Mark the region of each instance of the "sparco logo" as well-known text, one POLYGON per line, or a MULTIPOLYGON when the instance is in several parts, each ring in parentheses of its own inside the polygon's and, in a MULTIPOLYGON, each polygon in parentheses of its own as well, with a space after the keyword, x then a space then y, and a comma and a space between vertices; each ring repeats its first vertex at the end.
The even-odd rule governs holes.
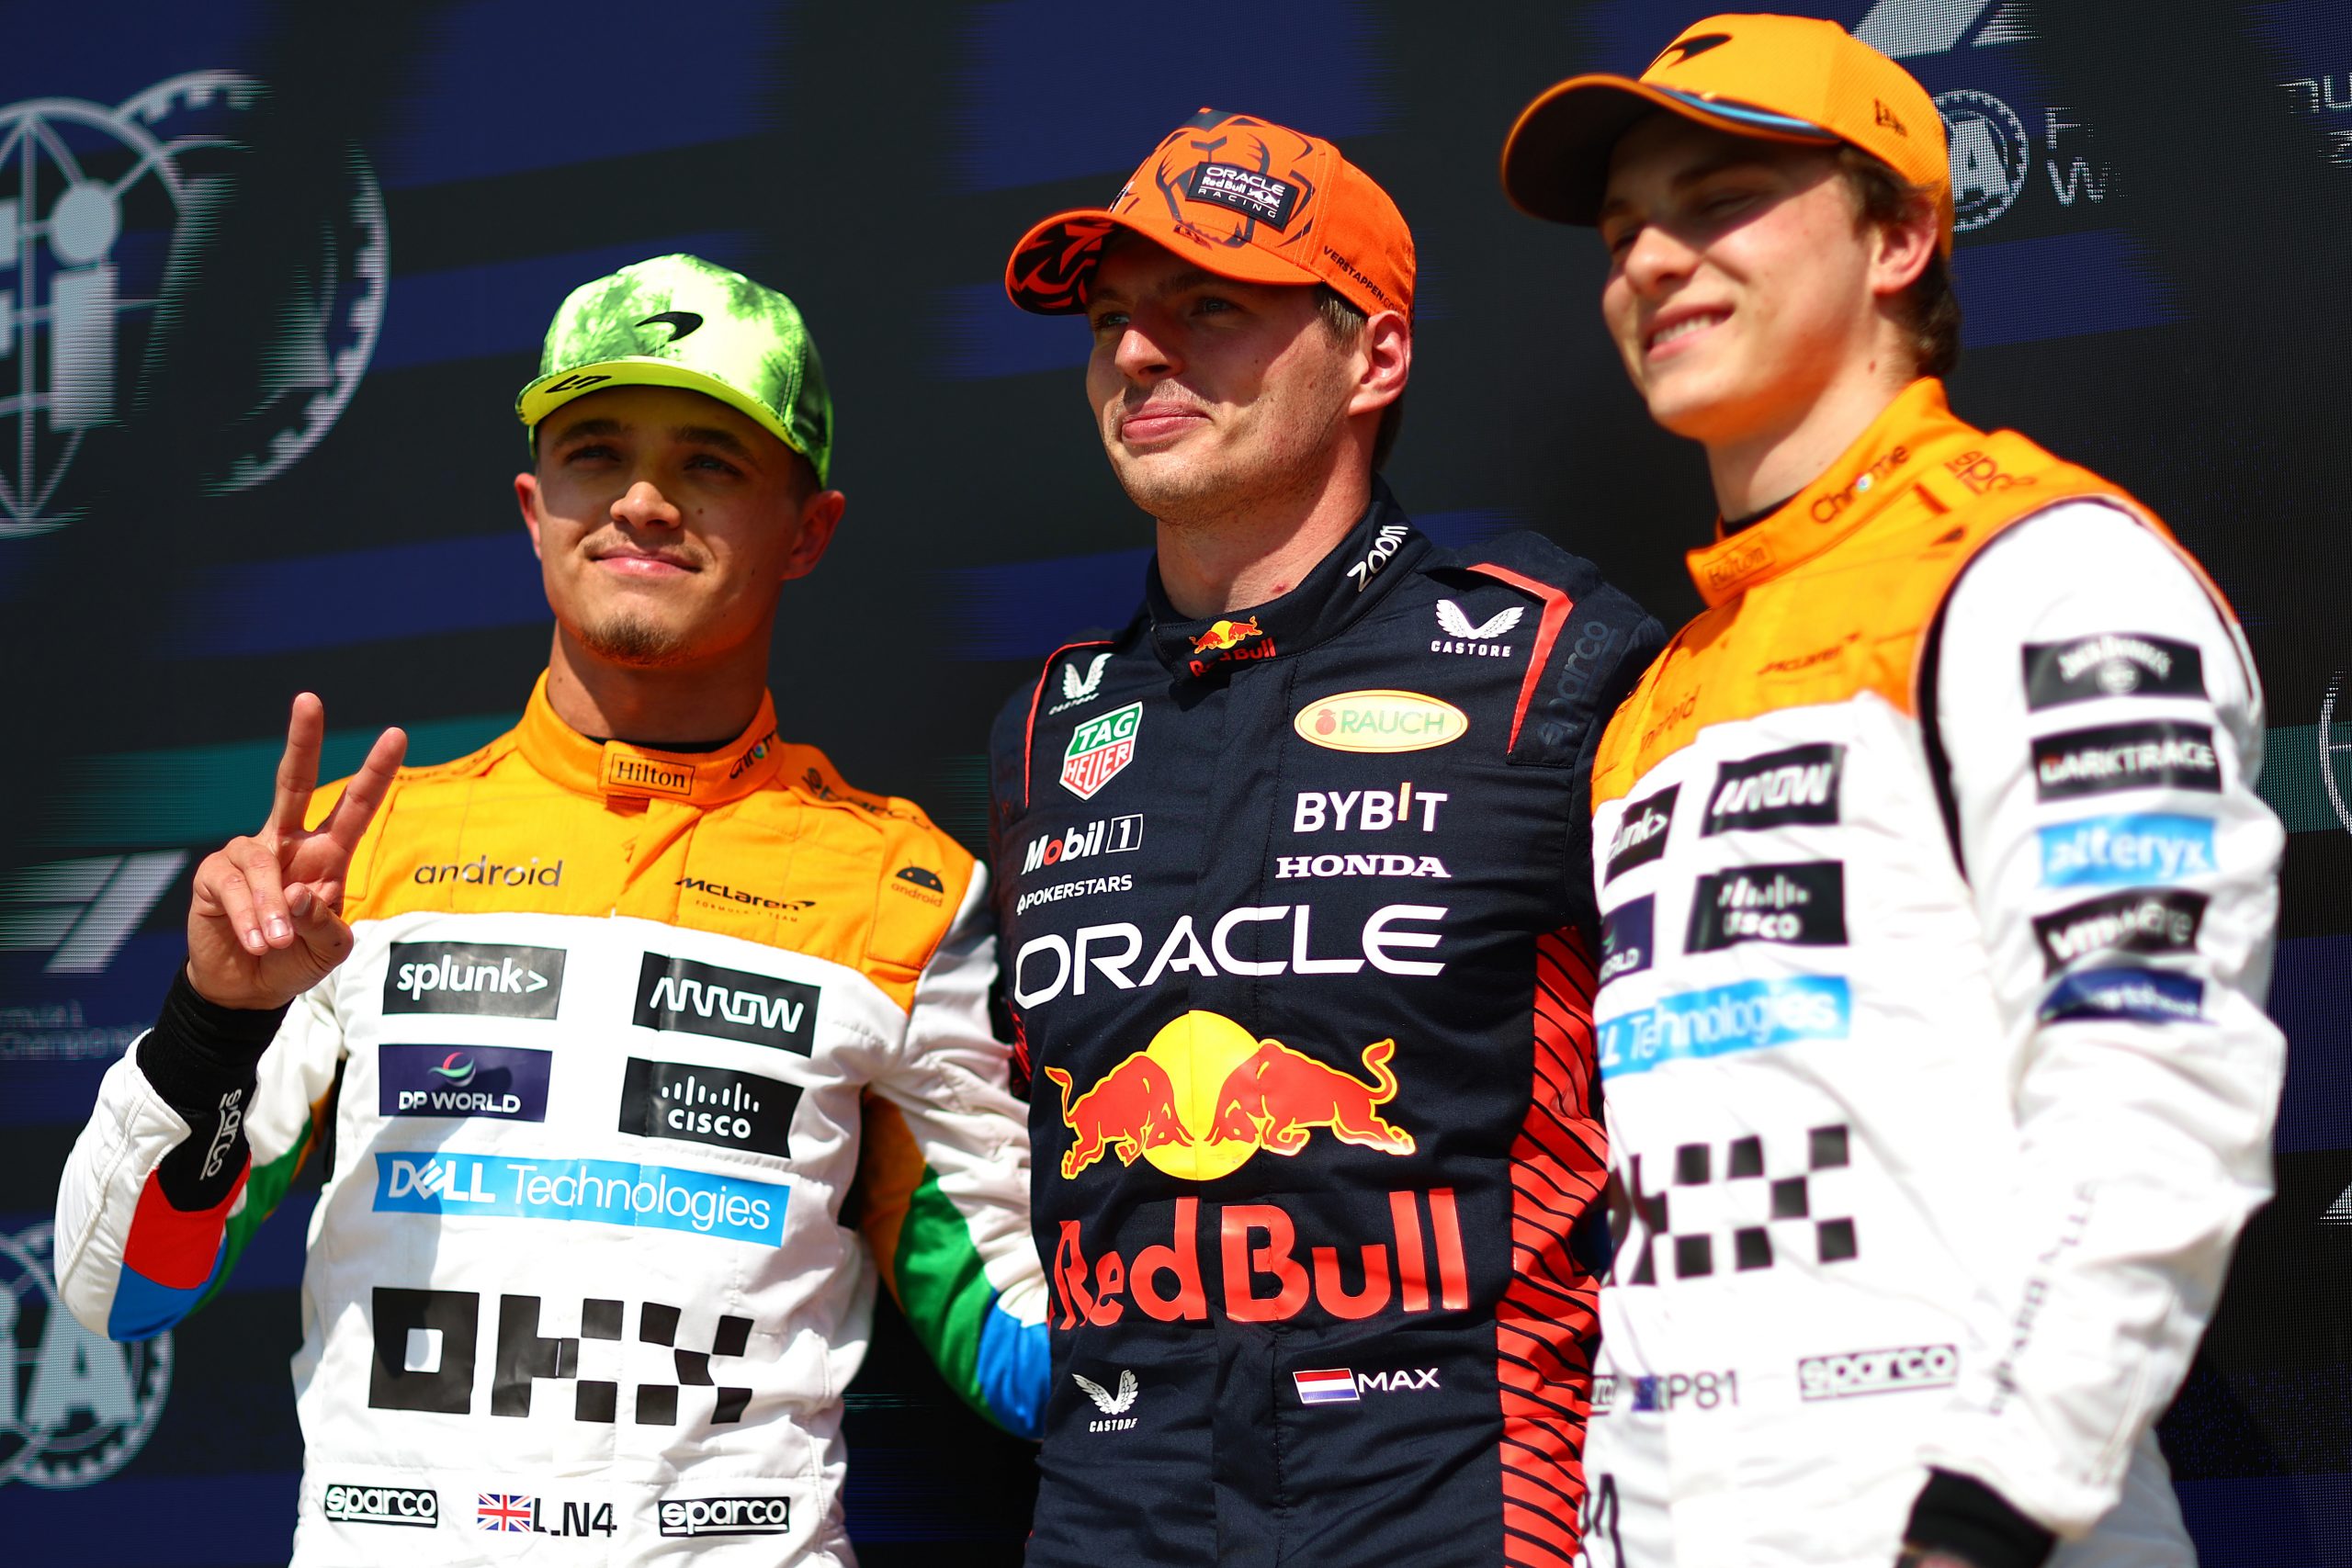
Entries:
POLYGON ((1842 864, 1837 861, 1747 866, 1699 878, 1694 894, 1687 947, 1693 952, 1713 951, 1749 942, 1815 946, 1841 946, 1847 942, 1842 864))
POLYGON ((323 1517, 334 1522, 436 1529, 439 1518, 437 1493, 429 1489, 332 1483, 325 1487, 322 1498, 323 1517))
POLYGON ((1832 743, 1815 743, 1721 764, 1702 829, 1702 836, 1796 824, 1835 824, 1838 819, 1838 792, 1844 747, 1832 743))
POLYGON ((730 1039, 809 1055, 813 1046, 813 1017, 820 993, 816 987, 648 952, 643 957, 633 1020, 639 1027, 730 1039))
POLYGON ((1611 881, 1629 869, 1657 860, 1664 854, 1679 785, 1667 787, 1640 801, 1629 804, 1608 850, 1605 881, 1611 881))
POLYGON ((565 959, 564 950, 516 945, 449 942, 394 943, 390 947, 382 1000, 383 1012, 483 1015, 552 1020, 557 1014, 565 959))
POLYGON ((2207 793, 2219 793, 2221 779, 2211 727, 2167 719, 2081 729, 2036 739, 2032 745, 2037 799, 2064 800, 2139 788, 2165 786, 2207 793))
POLYGON ((2194 949, 2209 899, 2203 894, 2185 891, 2132 891, 2086 901, 2036 919, 2032 924, 2050 976, 2087 954, 2118 952, 2143 953, 2181 953, 2194 949))
POLYGON ((2029 709, 2035 711, 2101 697, 2146 696, 2205 696, 2200 651, 2195 645, 2142 634, 2106 633, 2067 643, 2027 643, 2022 649, 2024 681, 2029 709))
POLYGON ((690 1500, 665 1500, 658 1506, 659 1530, 663 1537, 692 1537, 725 1535, 766 1535, 786 1533, 788 1528, 788 1499, 778 1497, 719 1497, 690 1500))
POLYGON ((1842 1353, 1802 1359, 1797 1364, 1801 1398, 1809 1402, 1879 1393, 1951 1386, 1957 1380, 1960 1360, 1956 1348, 1948 1344, 1842 1353))

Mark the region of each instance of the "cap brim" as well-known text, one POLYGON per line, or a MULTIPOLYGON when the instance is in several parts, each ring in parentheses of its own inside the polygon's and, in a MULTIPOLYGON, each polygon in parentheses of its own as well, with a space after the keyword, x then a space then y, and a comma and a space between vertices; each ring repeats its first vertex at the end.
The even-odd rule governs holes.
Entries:
POLYGON ((1663 110, 1732 134, 1804 145, 1828 145, 1840 140, 1833 133, 1803 120, 1743 105, 1701 99, 1614 74, 1587 74, 1560 83, 1530 103, 1507 137, 1501 159, 1502 184, 1510 200, 1525 213, 1553 221, 1587 226, 1595 225, 1605 192, 1610 157, 1619 140, 1634 122, 1654 110, 1663 110))
POLYGON ((745 415, 805 458, 809 456, 772 410, 724 381, 702 371, 654 357, 627 356, 571 367, 541 377, 527 385, 517 397, 516 409, 521 421, 534 429, 554 412, 579 397, 621 386, 668 387, 702 393, 745 415))
POLYGON ((1087 287, 1111 227, 1125 228, 1216 275, 1241 281, 1280 286, 1312 286, 1325 281, 1314 273, 1250 244, 1228 245, 1211 241, 1170 219, 1142 210, 1122 216, 1102 209, 1080 209, 1056 214, 1034 225, 1012 249, 1006 266, 1005 289, 1012 304, 1038 314, 1077 314, 1087 309, 1087 287))

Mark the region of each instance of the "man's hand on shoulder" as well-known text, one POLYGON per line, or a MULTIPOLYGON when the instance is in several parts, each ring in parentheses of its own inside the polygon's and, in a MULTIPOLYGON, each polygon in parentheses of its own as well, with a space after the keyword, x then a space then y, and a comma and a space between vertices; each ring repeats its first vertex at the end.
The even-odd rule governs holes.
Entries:
POLYGON ((339 964, 353 948, 352 932, 340 917, 350 858, 381 803, 405 752, 406 734, 396 728, 382 732, 328 817, 313 831, 303 824, 316 784, 325 725, 322 700, 307 692, 295 698, 268 819, 255 834, 236 838, 198 863, 189 915, 187 980, 199 997, 220 1007, 265 1010, 284 1007, 339 964))

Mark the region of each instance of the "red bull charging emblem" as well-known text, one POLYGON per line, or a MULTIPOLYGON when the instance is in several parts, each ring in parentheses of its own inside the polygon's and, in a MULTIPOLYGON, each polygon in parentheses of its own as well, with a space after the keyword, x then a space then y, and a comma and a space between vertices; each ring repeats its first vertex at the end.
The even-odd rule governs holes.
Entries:
POLYGON ((1264 635, 1254 615, 1246 620, 1218 619, 1193 641, 1192 652, 1197 655, 1233 649, 1249 640, 1264 635))
POLYGON ((1274 1040, 1260 1039, 1220 1014, 1194 1010, 1164 1025, 1150 1042, 1076 1097, 1071 1077, 1055 1066, 1043 1069, 1061 1093, 1063 1121, 1076 1136, 1059 1163, 1062 1177, 1071 1179, 1110 1153, 1127 1165, 1140 1157, 1168 1175, 1189 1180, 1210 1180, 1234 1171, 1260 1150, 1294 1157, 1309 1145, 1313 1131, 1324 1130, 1340 1142, 1402 1156, 1415 1152, 1415 1138, 1380 1114, 1397 1091, 1392 1039, 1365 1045, 1360 1059, 1368 1082, 1274 1040))

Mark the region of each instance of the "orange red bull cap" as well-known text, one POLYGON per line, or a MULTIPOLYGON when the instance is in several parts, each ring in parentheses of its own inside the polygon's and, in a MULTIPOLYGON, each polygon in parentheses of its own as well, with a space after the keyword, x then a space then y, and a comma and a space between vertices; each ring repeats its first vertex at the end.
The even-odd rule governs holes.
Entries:
POLYGON ((1542 93, 1520 116, 1502 149, 1502 181, 1510 201, 1532 216, 1587 227, 1596 224, 1613 147, 1636 119, 1661 109, 1736 135, 1821 146, 1844 141, 1886 163, 1909 183, 1934 191, 1940 220, 1940 248, 1948 254, 1952 243, 1952 200, 1944 129, 1929 95, 1902 66, 1830 21, 1768 14, 1726 14, 1689 26, 1637 78, 1604 73, 1577 75, 1542 93))
POLYGON ((1082 312, 1105 238, 1122 226, 1227 278, 1272 285, 1328 285, 1368 315, 1389 309, 1411 315, 1416 264, 1411 233, 1396 204, 1376 182, 1345 159, 1334 144, 1252 116, 1204 108, 1162 140, 1107 207, 1060 212, 1035 224, 1013 248, 1004 280, 1012 303, 1037 314, 1082 312))

